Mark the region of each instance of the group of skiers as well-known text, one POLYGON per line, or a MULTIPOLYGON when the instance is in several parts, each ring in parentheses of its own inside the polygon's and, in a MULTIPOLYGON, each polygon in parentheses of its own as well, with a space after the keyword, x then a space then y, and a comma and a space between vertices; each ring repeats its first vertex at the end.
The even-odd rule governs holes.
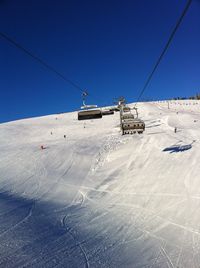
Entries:
MULTIPOLYGON (((40 148, 42 150, 47 149, 45 148, 48 148, 43 145, 41 145, 40 148)), ((64 134, 63 138, 64 136, 64 139, 66 139, 66 135, 64 134)), ((53 135, 53 132, 51 130, 50 134, 53 135)))

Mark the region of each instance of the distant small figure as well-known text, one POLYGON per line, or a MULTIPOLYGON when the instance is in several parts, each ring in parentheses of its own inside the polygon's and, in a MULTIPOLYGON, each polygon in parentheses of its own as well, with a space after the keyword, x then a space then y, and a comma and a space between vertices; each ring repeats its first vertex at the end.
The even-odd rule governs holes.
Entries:
POLYGON ((65 140, 66 139, 66 135, 64 135, 65 140))
POLYGON ((46 148, 42 145, 40 146, 41 150, 45 149, 46 148))
POLYGON ((59 118, 56 117, 55 119, 57 120, 59 118))
POLYGON ((177 128, 175 126, 174 131, 175 134, 177 132, 177 128))
POLYGON ((53 134, 51 131, 51 136, 53 134))
POLYGON ((177 112, 176 112, 177 114, 179 113, 177 112))

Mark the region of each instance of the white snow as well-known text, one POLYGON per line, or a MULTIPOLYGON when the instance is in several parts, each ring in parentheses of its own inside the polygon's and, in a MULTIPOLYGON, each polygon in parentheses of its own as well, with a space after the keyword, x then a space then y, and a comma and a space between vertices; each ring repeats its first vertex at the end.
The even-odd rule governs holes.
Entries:
POLYGON ((138 104, 140 117, 145 121, 146 129, 142 135, 121 135, 119 127, 119 113, 96 120, 78 121, 76 113, 60 114, 0 124, 0 267, 137 267, 199 267, 200 259, 200 167, 199 163, 200 151, 200 100, 169 101, 164 101, 138 104), (41 144, 47 149, 41 150, 41 144), (173 132, 176 126, 177 132, 173 132))

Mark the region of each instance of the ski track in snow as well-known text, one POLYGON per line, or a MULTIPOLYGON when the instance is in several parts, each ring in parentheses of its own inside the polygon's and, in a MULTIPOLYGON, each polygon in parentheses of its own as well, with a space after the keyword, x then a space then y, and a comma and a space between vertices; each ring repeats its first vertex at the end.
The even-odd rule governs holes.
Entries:
POLYGON ((200 113, 198 109, 200 102, 188 105, 187 100, 179 103, 171 102, 169 110, 166 102, 144 103, 138 103, 139 113, 146 124, 146 129, 143 135, 122 136, 116 127, 119 123, 119 114, 105 117, 100 120, 89 120, 85 123, 77 121, 75 113, 55 115, 44 117, 18 121, 0 125, 0 201, 0 236, 1 240, 0 245, 2 249, 7 245, 7 249, 0 251, 0 267, 130 267, 169 267, 174 268, 181 267, 186 268, 199 266, 200 232, 199 224, 200 216, 198 209, 200 202, 199 181, 200 169, 198 163, 200 135, 200 113), (186 146, 190 145, 186 151, 173 150, 177 146, 186 146), (43 151, 39 149, 40 143, 48 147, 43 151), (13 139, 12 131, 18 134, 17 140, 13 139), (15 244, 11 245, 13 231, 15 244), (172 148, 173 151, 162 151, 166 148, 172 148), (47 242, 43 241, 43 237, 48 237, 47 242), (174 126, 179 130, 174 134, 174 126), (63 133, 67 135, 63 141, 63 133), (7 149, 3 144, 9 144, 7 149))
POLYGON ((93 174, 99 169, 103 166, 107 159, 108 154, 115 150, 117 147, 118 146, 124 142, 126 141, 122 141, 121 137, 117 135, 110 135, 106 140, 106 141, 100 150, 95 158, 95 162, 92 164, 91 171, 89 171, 93 174))
MULTIPOLYGON (((88 268, 90 267, 89 260, 86 252, 82 245, 75 237, 70 230, 74 231, 73 230, 72 226, 69 230, 68 228, 68 232, 74 241, 76 246, 80 249, 83 254, 83 255, 85 262, 85 267, 88 268)), ((62 221, 63 227, 66 227, 66 223, 65 222, 67 218, 67 216, 65 216, 62 221)))
POLYGON ((0 233, 0 239, 3 235, 7 234, 7 233, 12 231, 16 228, 21 224, 27 221, 32 215, 33 210, 35 205, 35 202, 33 202, 30 209, 29 210, 27 215, 21 220, 15 224, 11 227, 4 231, 5 232, 0 233))
POLYGON ((161 253, 162 253, 165 258, 166 256, 168 267, 170 268, 174 268, 175 267, 170 258, 163 247, 161 245, 160 249, 161 247, 161 253))

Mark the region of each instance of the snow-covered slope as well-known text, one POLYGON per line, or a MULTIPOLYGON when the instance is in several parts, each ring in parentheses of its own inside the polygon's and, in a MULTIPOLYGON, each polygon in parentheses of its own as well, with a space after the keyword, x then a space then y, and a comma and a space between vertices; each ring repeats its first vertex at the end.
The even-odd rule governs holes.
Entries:
POLYGON ((98 120, 78 121, 76 113, 61 114, 0 124, 0 267, 165 267, 199 267, 200 261, 200 167, 199 163, 200 151, 200 103, 196 101, 176 101, 171 103, 168 110, 168 102, 142 103, 138 105, 140 114, 146 125, 146 130, 143 135, 121 136, 119 128, 119 113, 98 120), (41 144, 47 149, 41 150, 41 144), (177 132, 173 132, 176 126, 177 132))

